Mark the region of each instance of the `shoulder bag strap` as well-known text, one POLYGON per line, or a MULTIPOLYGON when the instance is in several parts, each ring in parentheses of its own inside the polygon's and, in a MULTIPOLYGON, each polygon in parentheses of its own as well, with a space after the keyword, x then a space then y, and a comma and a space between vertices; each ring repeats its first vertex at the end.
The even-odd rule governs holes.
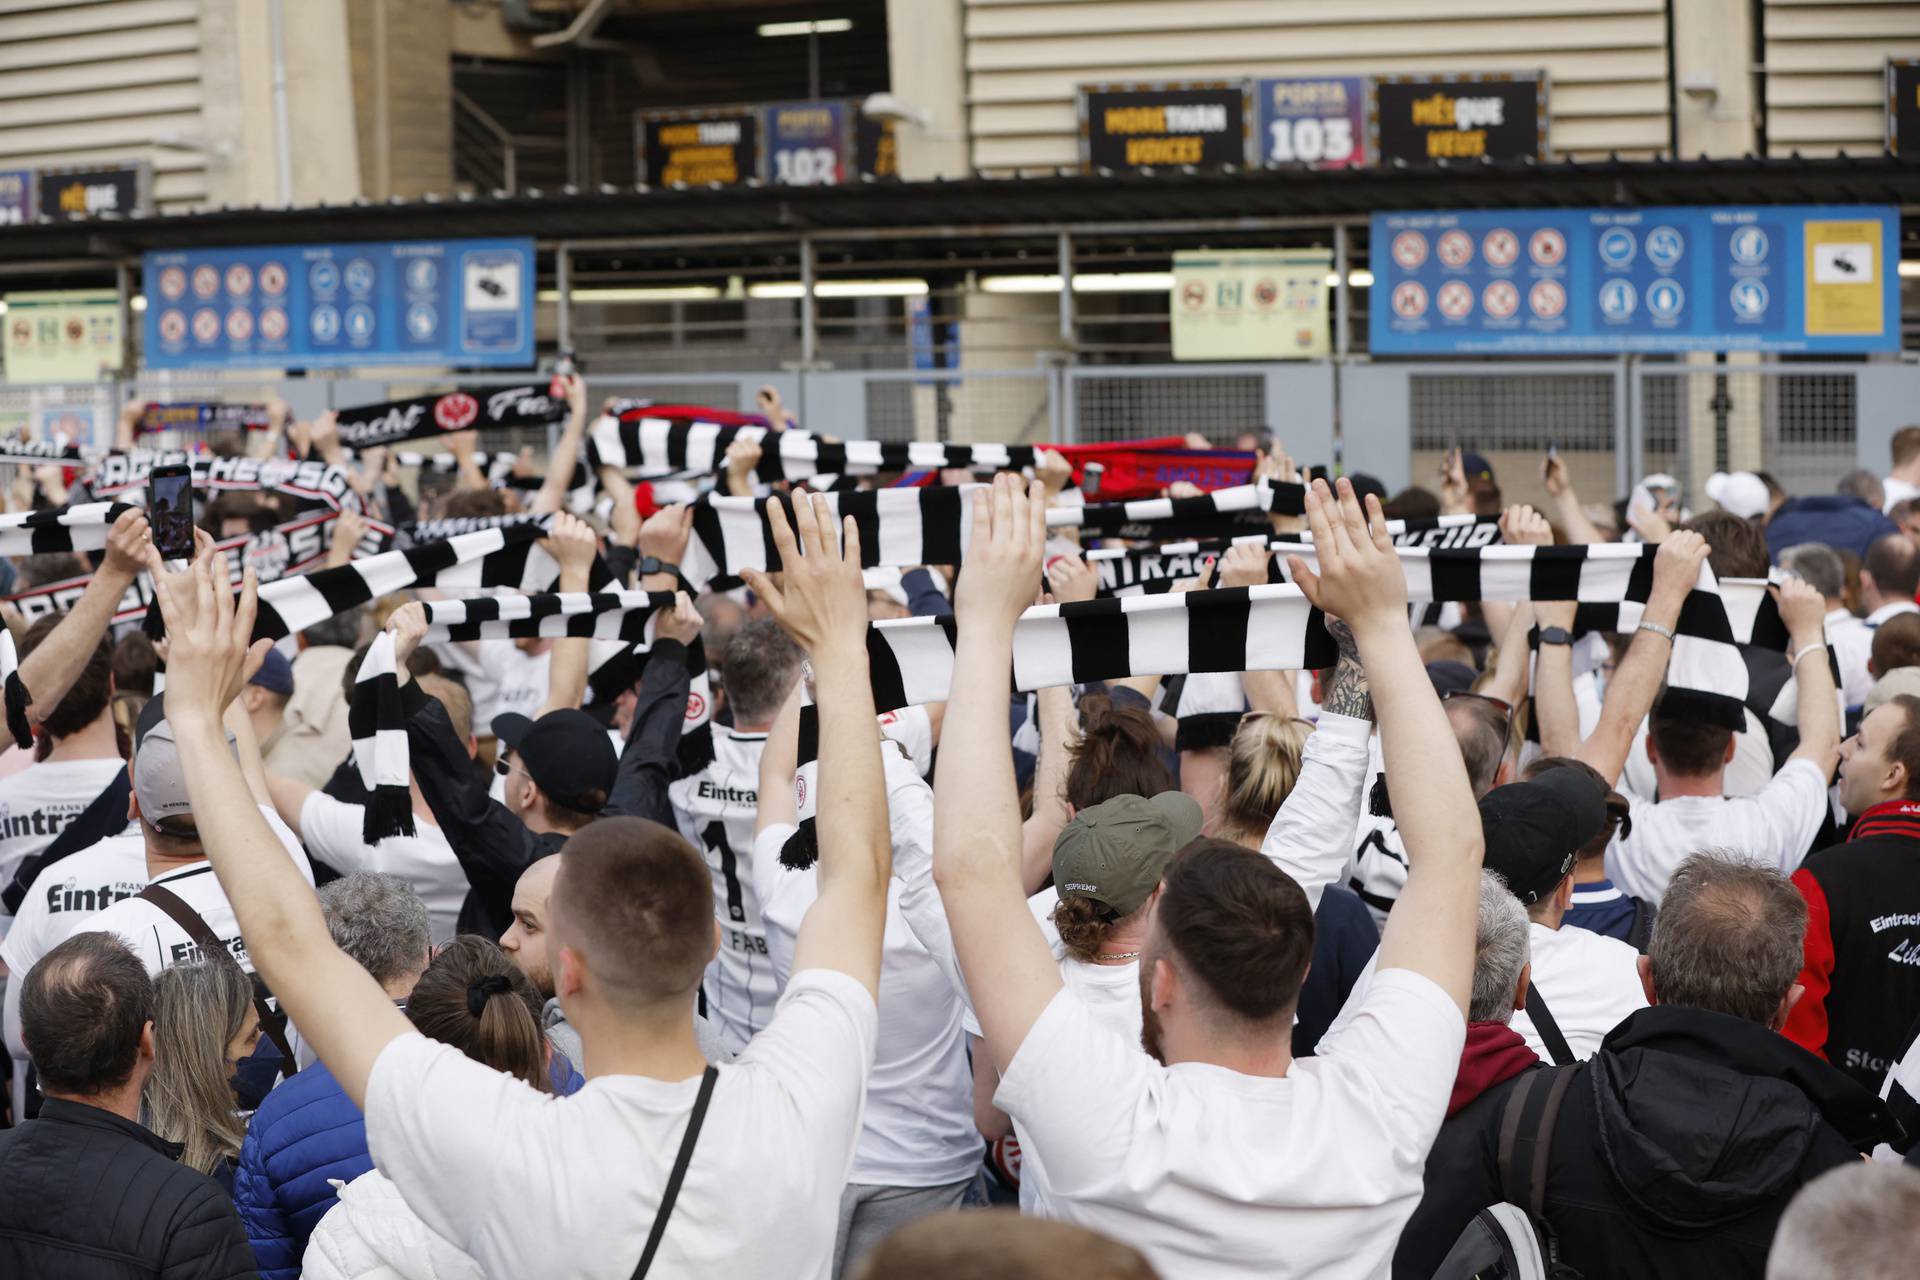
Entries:
POLYGON ((1572 1065, 1576 1060, 1568 1044, 1537 985, 1529 982, 1525 1010, 1548 1051, 1555 1066, 1572 1065))
MULTIPOLYGON (((215 957, 225 957, 228 962, 236 963, 224 943, 198 913, 180 897, 164 885, 150 883, 138 896, 161 910, 180 926, 201 949, 210 962, 216 962, 215 957)), ((290 1076, 297 1073, 298 1066, 285 1030, 284 1020, 267 1005, 258 982, 250 977, 249 981, 261 1031, 283 1056, 282 1075, 290 1076)))
POLYGON ((1559 1262, 1557 1238, 1544 1213, 1551 1142, 1561 1104, 1580 1066, 1532 1070, 1524 1074, 1502 1108, 1497 1150, 1497 1162, 1503 1201, 1525 1210, 1533 1223, 1550 1276, 1578 1275, 1559 1262))
POLYGON ((718 1075, 717 1067, 709 1065, 704 1072, 694 1105, 642 1255, 633 1274, 633 1280, 642 1280, 649 1272, 688 1169, 718 1075))

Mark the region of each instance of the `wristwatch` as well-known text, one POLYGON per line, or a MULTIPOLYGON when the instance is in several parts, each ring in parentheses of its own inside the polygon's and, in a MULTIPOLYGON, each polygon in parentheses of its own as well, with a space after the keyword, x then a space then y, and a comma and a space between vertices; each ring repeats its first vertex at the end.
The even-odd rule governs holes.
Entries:
POLYGON ((1571 645, 1575 639, 1566 628, 1556 626, 1542 627, 1539 632, 1539 642, 1543 645, 1571 645))
POLYGON ((670 574, 676 577, 680 576, 680 566, 675 563, 662 560, 655 556, 647 555, 640 560, 637 566, 637 574, 642 577, 658 573, 670 574))

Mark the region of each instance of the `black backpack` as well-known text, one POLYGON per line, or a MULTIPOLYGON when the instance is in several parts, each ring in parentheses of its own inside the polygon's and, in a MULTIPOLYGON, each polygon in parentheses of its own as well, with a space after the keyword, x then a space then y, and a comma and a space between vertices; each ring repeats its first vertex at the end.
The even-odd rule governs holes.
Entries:
POLYGON ((1544 1214, 1545 1186, 1553 1130, 1564 1095, 1584 1066, 1580 1064, 1531 1070, 1522 1075, 1500 1109, 1497 1154, 1503 1202, 1478 1213, 1434 1273, 1433 1280, 1579 1280, 1580 1273, 1560 1258, 1557 1238, 1544 1214))

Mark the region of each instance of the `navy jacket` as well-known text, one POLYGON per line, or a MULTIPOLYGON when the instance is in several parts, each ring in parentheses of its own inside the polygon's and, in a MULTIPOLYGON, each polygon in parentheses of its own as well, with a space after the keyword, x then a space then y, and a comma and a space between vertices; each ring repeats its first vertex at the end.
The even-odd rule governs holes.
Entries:
MULTIPOLYGON (((363 1116, 323 1062, 317 1062, 284 1081, 270 1093, 252 1118, 234 1177, 233 1198, 263 1280, 297 1280, 310 1235, 337 1198, 330 1180, 348 1182, 372 1169, 363 1116)), ((557 1052, 553 1059, 554 1085, 562 1096, 576 1092, 585 1081, 557 1052)))

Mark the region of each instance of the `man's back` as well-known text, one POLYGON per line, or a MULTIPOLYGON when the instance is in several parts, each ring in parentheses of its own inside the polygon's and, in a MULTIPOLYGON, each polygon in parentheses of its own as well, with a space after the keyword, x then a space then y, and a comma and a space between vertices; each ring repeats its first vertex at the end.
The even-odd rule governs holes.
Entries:
POLYGON ((210 1179, 175 1162, 173 1148, 137 1124, 98 1108, 49 1098, 38 1119, 0 1135, 0 1274, 11 1276, 110 1277, 153 1276, 207 1280, 255 1275, 254 1264, 238 1219, 226 1197, 210 1179))
POLYGON ((704 769, 671 785, 669 793, 680 832, 703 853, 713 880, 715 917, 721 928, 721 945, 705 979, 706 1015, 720 1029, 728 1049, 737 1054, 768 1021, 781 990, 770 958, 750 861, 754 844, 760 761, 767 735, 722 728, 714 733, 714 758, 704 769))
MULTIPOLYGON (((572 1098, 556 1099, 417 1034, 397 1038, 384 1049, 369 1076, 365 1109, 372 1155, 428 1226, 471 1254, 490 1275, 627 1277, 638 1260, 699 1088, 698 1077, 673 1082, 631 1075, 598 1076, 572 1098)), ((772 1019, 734 1065, 721 1067, 698 1143, 656 1259, 654 1274, 695 1277, 780 1275, 825 1280, 832 1260, 836 1209, 850 1165, 875 1044, 877 1007, 863 986, 838 971, 808 969, 796 974, 772 1019)))
MULTIPOLYGON (((1699 1009, 1657 1005, 1632 1016, 1611 1034, 1599 1054, 1576 1070, 1556 1118, 1546 1182, 1546 1213, 1566 1261, 1590 1280, 1606 1278, 1760 1276, 1778 1218, 1800 1186, 1827 1169, 1858 1159, 1855 1133, 1877 1109, 1873 1099, 1846 1078, 1761 1025, 1699 1009)), ((1427 1195, 1408 1224, 1394 1262, 1397 1277, 1427 1277, 1477 1211, 1501 1200, 1497 1155, 1504 1105, 1518 1080, 1497 1087, 1445 1125, 1427 1162, 1427 1195)))

